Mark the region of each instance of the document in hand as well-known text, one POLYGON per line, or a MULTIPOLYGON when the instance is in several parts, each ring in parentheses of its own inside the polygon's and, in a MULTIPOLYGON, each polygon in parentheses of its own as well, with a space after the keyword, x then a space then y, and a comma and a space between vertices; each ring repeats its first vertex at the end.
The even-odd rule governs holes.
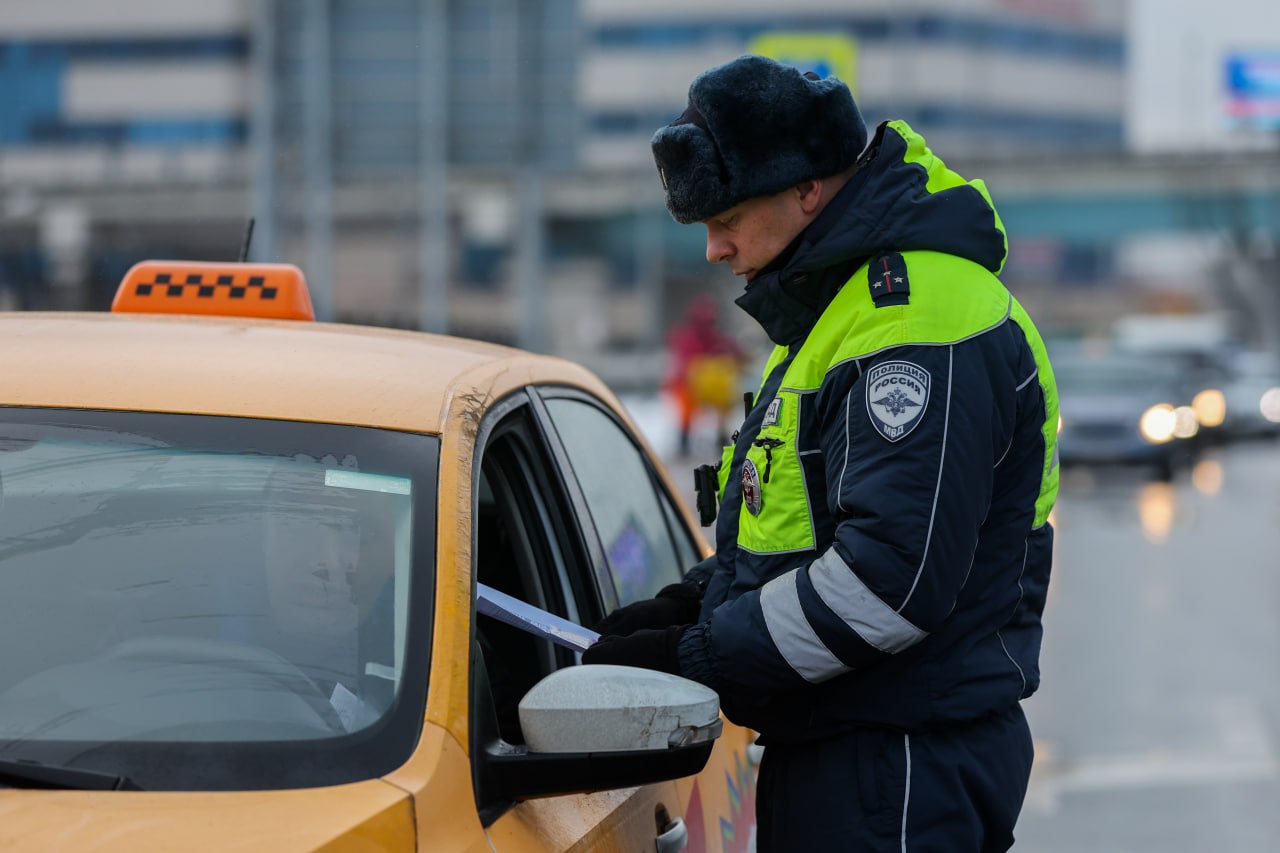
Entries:
POLYGON ((478 583, 477 612, 484 614, 575 651, 584 651, 598 640, 600 635, 565 619, 533 606, 484 584, 478 583))

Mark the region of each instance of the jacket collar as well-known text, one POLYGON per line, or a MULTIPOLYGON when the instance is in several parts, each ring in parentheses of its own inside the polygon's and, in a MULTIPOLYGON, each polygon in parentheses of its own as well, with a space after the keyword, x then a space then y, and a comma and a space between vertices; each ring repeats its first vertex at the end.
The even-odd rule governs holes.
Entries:
POLYGON ((982 181, 968 181, 945 166, 905 122, 883 122, 860 159, 857 171, 817 218, 783 253, 751 282, 737 304, 758 321, 773 341, 787 347, 805 338, 835 294, 862 263, 879 254, 919 250, 941 252, 973 261, 998 274, 1008 253, 1004 228, 982 181))

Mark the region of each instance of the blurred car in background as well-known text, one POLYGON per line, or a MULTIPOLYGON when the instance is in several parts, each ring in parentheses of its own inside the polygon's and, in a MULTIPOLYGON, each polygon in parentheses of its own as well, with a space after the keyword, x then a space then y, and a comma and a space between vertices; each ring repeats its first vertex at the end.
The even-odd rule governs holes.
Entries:
POLYGON ((1131 315, 1119 318, 1112 327, 1112 341, 1117 352, 1162 363, 1176 369, 1187 400, 1195 412, 1200 442, 1222 441, 1230 437, 1223 427, 1226 416, 1225 387, 1232 374, 1229 355, 1238 344, 1231 332, 1229 318, 1221 313, 1163 315, 1131 315))
POLYGON ((1199 424, 1191 403, 1195 393, 1178 367, 1166 360, 1125 353, 1079 350, 1051 356, 1059 393, 1059 451, 1061 464, 1118 465, 1148 465, 1159 479, 1171 479, 1180 468, 1190 463, 1196 455, 1199 424))
POLYGON ((476 613, 477 581, 581 625, 675 581, 708 550, 652 453, 605 384, 575 363, 479 342, 414 332, 315 322, 301 272, 289 265, 146 262, 130 270, 111 313, 0 313, 0 361, 9 366, 0 396, 0 847, 39 850, 339 849, 509 851, 704 849, 719 837, 728 851, 744 850, 754 830, 754 762, 749 731, 721 723, 714 691, 675 676, 628 667, 579 666, 577 652, 476 613))
POLYGON ((1224 386, 1225 417, 1223 427, 1226 434, 1233 438, 1280 436, 1280 361, 1275 353, 1252 350, 1238 352, 1231 360, 1231 373, 1224 386))

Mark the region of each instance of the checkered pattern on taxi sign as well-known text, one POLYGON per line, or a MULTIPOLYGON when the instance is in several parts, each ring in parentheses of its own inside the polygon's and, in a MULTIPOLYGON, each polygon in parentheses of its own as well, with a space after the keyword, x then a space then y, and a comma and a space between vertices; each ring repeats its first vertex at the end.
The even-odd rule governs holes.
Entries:
POLYGON ((250 296, 262 299, 276 299, 277 288, 265 286, 265 278, 260 275, 240 275, 240 282, 236 283, 236 276, 224 274, 215 275, 211 274, 207 278, 202 274, 189 274, 179 277, 185 280, 176 283, 170 273, 157 273, 154 281, 149 283, 141 282, 135 285, 135 294, 140 297, 155 296, 186 297, 188 287, 192 287, 197 298, 213 298, 222 288, 224 294, 230 298, 243 298, 250 296))

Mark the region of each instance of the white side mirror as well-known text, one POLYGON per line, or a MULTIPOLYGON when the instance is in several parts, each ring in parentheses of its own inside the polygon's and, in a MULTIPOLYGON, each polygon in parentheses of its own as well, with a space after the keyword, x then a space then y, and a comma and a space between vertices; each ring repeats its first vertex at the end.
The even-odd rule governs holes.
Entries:
POLYGON ((677 676, 640 668, 606 665, 585 665, 560 669, 540 681, 519 701, 519 718, 527 746, 532 753, 576 753, 670 749, 712 741, 721 733, 718 695, 708 687, 677 676))

